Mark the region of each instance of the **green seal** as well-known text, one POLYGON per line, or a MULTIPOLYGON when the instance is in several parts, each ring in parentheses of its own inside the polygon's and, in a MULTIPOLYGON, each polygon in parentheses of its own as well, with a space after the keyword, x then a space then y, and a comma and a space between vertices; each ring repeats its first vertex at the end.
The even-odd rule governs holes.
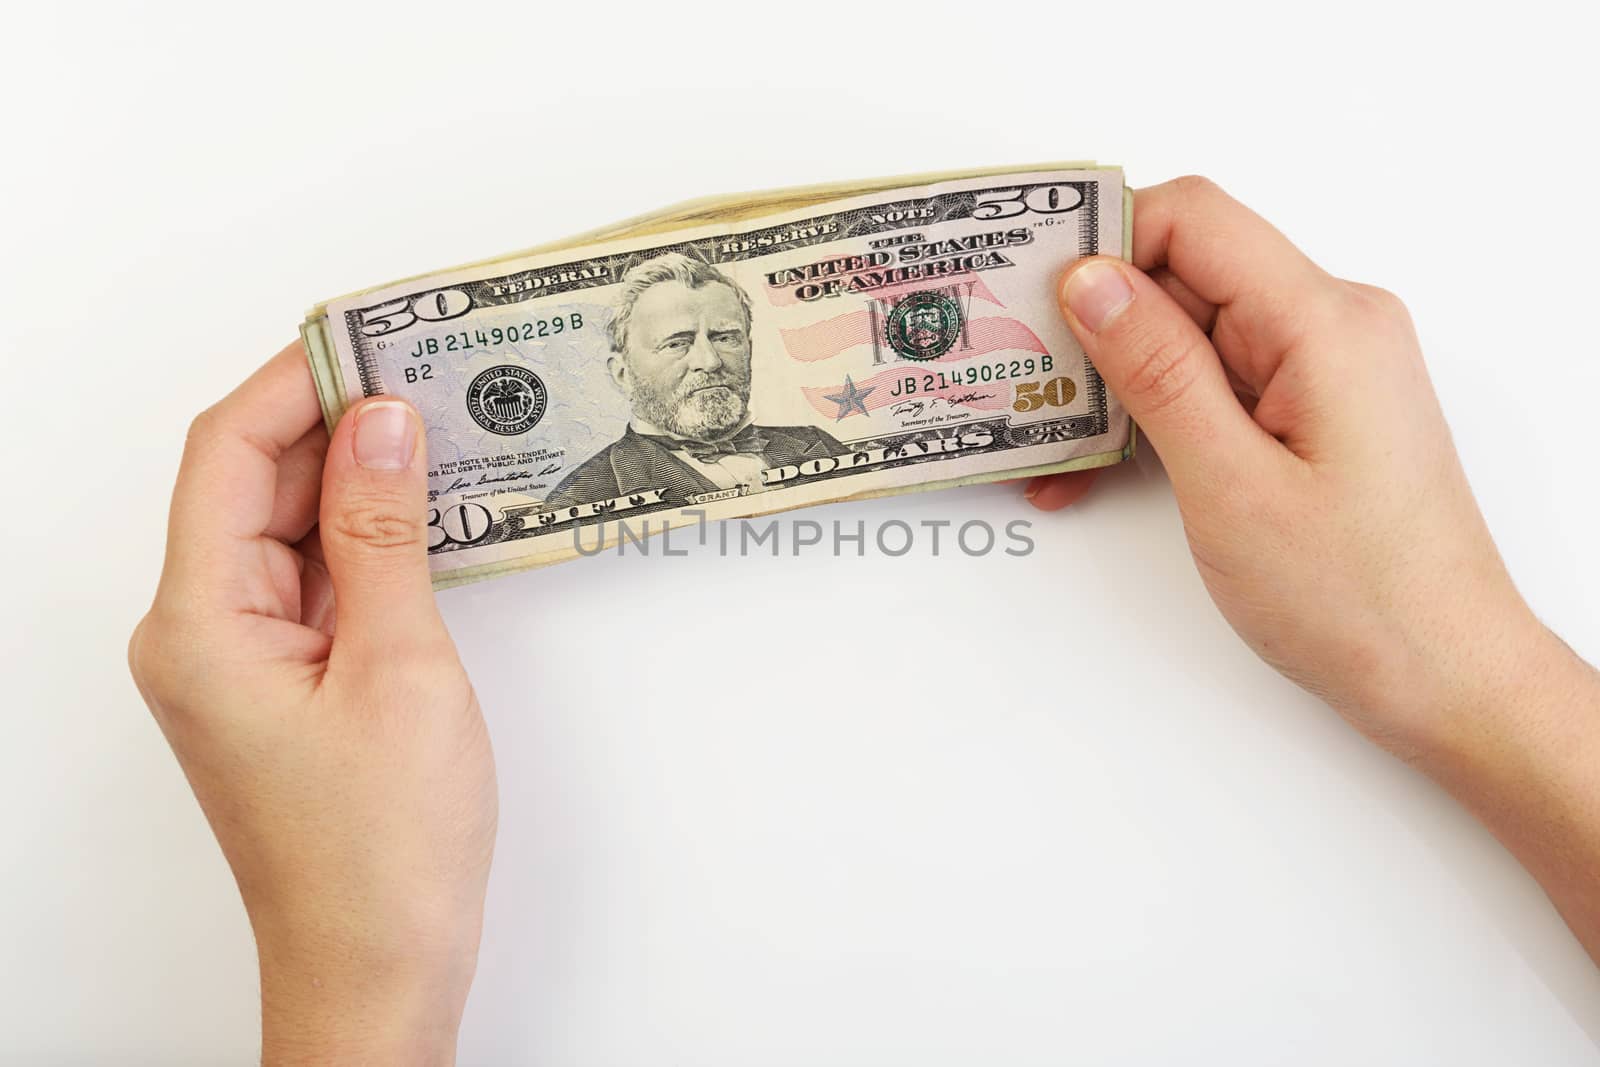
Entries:
POLYGON ((887 344, 897 353, 909 359, 924 361, 935 359, 949 351, 960 336, 963 323, 960 309, 956 301, 942 291, 926 290, 908 295, 895 306, 887 318, 885 328, 887 344))

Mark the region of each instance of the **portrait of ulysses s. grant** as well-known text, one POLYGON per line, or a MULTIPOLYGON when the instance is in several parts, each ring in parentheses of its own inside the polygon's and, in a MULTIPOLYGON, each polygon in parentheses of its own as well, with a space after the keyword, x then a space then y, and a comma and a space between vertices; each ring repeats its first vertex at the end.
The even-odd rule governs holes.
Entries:
POLYGON ((607 327, 611 351, 606 364, 610 378, 632 406, 630 423, 620 438, 566 473, 544 505, 561 508, 617 498, 645 490, 661 490, 665 501, 683 505, 692 495, 749 486, 759 492, 762 470, 850 452, 830 434, 811 426, 756 426, 748 414, 752 375, 752 303, 742 287, 712 265, 681 253, 667 253, 637 264, 622 277, 620 294, 607 327))

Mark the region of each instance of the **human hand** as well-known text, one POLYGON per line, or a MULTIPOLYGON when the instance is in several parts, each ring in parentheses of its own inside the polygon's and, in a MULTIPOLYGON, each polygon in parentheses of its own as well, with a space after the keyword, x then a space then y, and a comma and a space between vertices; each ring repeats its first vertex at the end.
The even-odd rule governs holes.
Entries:
POLYGON ((133 634, 128 653, 135 681, 182 766, 236 877, 256 938, 260 958, 264 1062, 452 1063, 457 1026, 475 965, 497 814, 493 760, 480 708, 435 605, 426 558, 425 441, 417 415, 403 401, 379 396, 352 407, 328 440, 301 345, 287 348, 191 426, 172 504, 165 566, 153 606, 133 634))
MULTIPOLYGON (((1134 416, 1169 472, 1193 556, 1209 591, 1230 624, 1261 657, 1390 747, 1408 750, 1429 741, 1459 679, 1503 667, 1508 645, 1520 645, 1537 625, 1513 587, 1467 486, 1404 306, 1391 293, 1328 276, 1268 224, 1204 179, 1182 179, 1137 193, 1132 266, 1104 256, 1077 262, 1065 274, 1060 295, 1068 323, 1109 385, 1134 416)), ((1087 477, 1038 478, 1027 490, 1034 502, 1051 511, 1087 489, 1087 477)))
MULTIPOLYGON (((1600 961, 1600 904, 1593 895, 1600 863, 1600 677, 1539 623, 1515 589, 1493 544, 1461 468, 1405 308, 1388 292, 1327 275, 1272 227, 1207 181, 1190 177, 1136 193, 1133 266, 1104 256, 1078 261, 1064 273, 1060 296, 1067 322, 1106 381, 1141 426, 1169 473, 1191 551, 1213 600, 1236 631, 1268 663, 1333 706, 1368 736, 1427 771, 1479 815, 1543 884, 1590 952, 1600 961)), ((1026 492, 1036 505, 1052 511, 1080 497, 1092 480, 1087 472, 1036 478, 1026 492)))

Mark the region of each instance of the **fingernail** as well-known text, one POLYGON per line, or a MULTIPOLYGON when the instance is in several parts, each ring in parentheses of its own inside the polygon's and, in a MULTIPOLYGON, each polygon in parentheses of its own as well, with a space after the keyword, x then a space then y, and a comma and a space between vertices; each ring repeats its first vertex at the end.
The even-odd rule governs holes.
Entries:
POLYGON ((1030 481, 1023 494, 1025 499, 1032 500, 1040 490, 1044 487, 1045 479, 1041 477, 1036 477, 1030 481))
POLYGON ((358 415, 354 431, 353 449, 357 462, 363 467, 374 470, 399 470, 408 467, 414 454, 416 433, 415 421, 405 403, 383 402, 370 405, 362 409, 358 415))
POLYGON ((1067 278, 1064 295, 1065 301, 1072 314, 1090 331, 1097 333, 1112 321, 1119 312, 1133 300, 1134 293, 1123 272, 1113 264, 1102 261, 1090 261, 1072 272, 1067 278))

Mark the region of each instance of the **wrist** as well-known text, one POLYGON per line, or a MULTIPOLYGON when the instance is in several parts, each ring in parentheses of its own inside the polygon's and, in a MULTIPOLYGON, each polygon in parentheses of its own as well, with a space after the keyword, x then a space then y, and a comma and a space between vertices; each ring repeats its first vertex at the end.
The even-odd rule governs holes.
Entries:
POLYGON ((347 925, 308 923, 293 930, 257 931, 261 987, 263 1063, 369 1062, 398 1065, 453 1065, 460 1019, 476 965, 477 947, 476 922, 471 937, 394 936, 390 931, 380 941, 352 935, 347 925))
POLYGON ((1480 580, 1459 582, 1453 589, 1418 595, 1388 607, 1389 624, 1372 624, 1364 653, 1347 676, 1346 701, 1334 702, 1359 729, 1380 746, 1425 771, 1473 759, 1496 736, 1506 731, 1531 682, 1541 676, 1558 641, 1536 618, 1503 572, 1480 580))
POLYGON ((1523 650, 1519 669, 1488 680, 1474 700, 1464 702, 1453 729, 1441 733, 1439 742, 1420 756, 1417 764, 1473 813, 1537 880, 1590 955, 1600 962, 1600 913, 1595 910, 1594 884, 1600 865, 1600 703, 1600 674, 1541 625, 1523 650))
POLYGON ((1466 801, 1506 789, 1525 794, 1547 790, 1557 797, 1568 788, 1567 775, 1582 770, 1572 763, 1600 734, 1600 677, 1518 600, 1517 611, 1500 615, 1504 625, 1484 632, 1486 639, 1435 684, 1433 706, 1414 739, 1408 759, 1466 801))

